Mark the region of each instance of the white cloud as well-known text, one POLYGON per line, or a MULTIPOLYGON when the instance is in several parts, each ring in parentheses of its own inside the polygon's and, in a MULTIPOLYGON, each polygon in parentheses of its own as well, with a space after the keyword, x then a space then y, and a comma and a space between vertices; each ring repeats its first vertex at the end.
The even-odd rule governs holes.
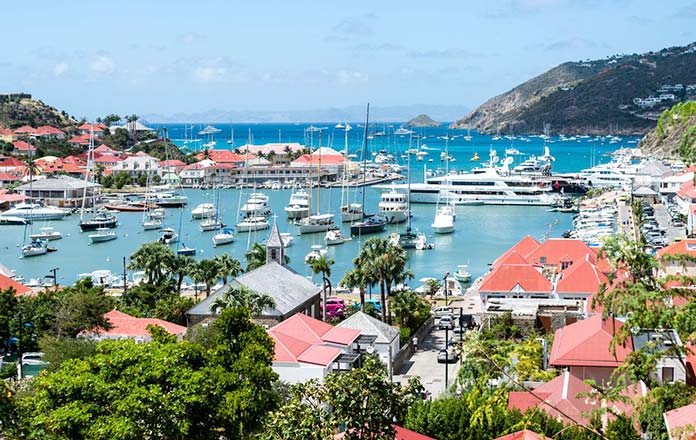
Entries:
POLYGON ((354 71, 339 70, 338 75, 338 84, 344 85, 363 84, 368 82, 368 75, 365 73, 354 71))
POLYGON ((105 55, 96 55, 92 60, 88 66, 95 72, 104 74, 108 74, 113 72, 114 68, 114 64, 113 60, 109 57, 105 55))
POLYGON ((220 80, 224 77, 226 73, 226 69, 222 67, 198 67, 194 69, 193 74, 194 78, 200 81, 204 82, 208 82, 220 80))
POLYGON ((61 62, 55 65, 53 70, 55 76, 59 76, 66 72, 68 70, 69 66, 66 62, 61 62))

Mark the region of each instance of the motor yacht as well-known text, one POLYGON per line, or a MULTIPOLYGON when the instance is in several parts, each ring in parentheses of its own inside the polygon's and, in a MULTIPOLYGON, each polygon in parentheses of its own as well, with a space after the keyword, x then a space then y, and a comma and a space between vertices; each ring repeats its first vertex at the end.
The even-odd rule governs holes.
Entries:
POLYGON ((237 223, 236 228, 238 232, 253 232, 270 228, 270 224, 267 218, 262 216, 254 216, 243 219, 241 222, 237 223))
POLYGON ((95 230, 103 228, 110 228, 108 229, 116 228, 118 224, 118 219, 113 213, 106 211, 100 211, 88 219, 82 219, 80 222, 80 227, 82 231, 88 231, 95 230))
POLYGON ((393 224, 402 223, 408 220, 409 210, 407 196, 405 193, 392 190, 382 194, 381 199, 378 206, 379 210, 378 212, 388 224, 393 224))
POLYGON ((284 209, 288 219, 298 219, 303 218, 308 216, 310 212, 309 207, 309 195, 307 191, 303 189, 296 190, 291 195, 289 203, 284 209))
POLYGON ((454 225, 455 219, 454 206, 447 204, 443 204, 438 207, 435 216, 434 220, 431 226, 434 232, 440 234, 446 234, 454 232, 454 225))
POLYGON ((178 240, 178 235, 174 230, 173 228, 165 228, 163 229, 162 230, 162 234, 160 238, 159 237, 159 242, 163 244, 169 244, 176 243, 178 240))
POLYGON ((265 216, 270 214, 270 209, 268 205, 268 196, 262 193, 252 193, 247 201, 241 208, 242 216, 247 217, 252 217, 265 216))
POLYGON ((53 227, 44 227, 40 228, 40 232, 35 234, 31 234, 30 237, 33 240, 47 240, 49 241, 61 239, 63 235, 59 231, 55 231, 53 227))
POLYGON ((320 245, 313 245, 312 247, 311 245, 311 250, 305 257, 305 262, 306 264, 310 264, 316 260, 327 254, 328 251, 320 245))
POLYGON ((200 219, 210 217, 214 217, 216 213, 216 208, 214 204, 210 203, 201 203, 193 209, 191 213, 192 219, 200 219))
POLYGON ((89 235, 89 238, 92 244, 97 243, 115 240, 117 238, 117 234, 108 228, 98 228, 95 233, 89 235))
POLYGON ((67 214, 67 212, 59 208, 47 206, 43 206, 37 203, 19 203, 12 208, 1 213, 0 217, 11 217, 22 218, 26 220, 36 221, 47 220, 62 220, 67 214))
POLYGON ((300 220, 297 224, 300 234, 324 232, 336 227, 333 214, 319 214, 315 215, 311 215, 300 220))
POLYGON ((340 229, 336 228, 337 229, 331 229, 326 232, 324 239, 326 245, 337 245, 342 244, 349 240, 344 237, 340 229))

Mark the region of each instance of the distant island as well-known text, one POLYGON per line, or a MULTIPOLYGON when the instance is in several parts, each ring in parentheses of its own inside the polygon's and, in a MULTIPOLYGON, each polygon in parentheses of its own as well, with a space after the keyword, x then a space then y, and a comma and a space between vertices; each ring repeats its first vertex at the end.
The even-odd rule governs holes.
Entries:
POLYGON ((669 48, 642 54, 616 55, 602 59, 563 63, 523 83, 508 91, 489 100, 451 125, 453 129, 473 129, 485 133, 539 133, 544 132, 568 134, 645 134, 654 128, 661 113, 678 103, 696 99, 696 42, 686 46, 669 48))
POLYGON ((441 124, 425 114, 422 114, 410 120, 403 125, 406 127, 414 128, 433 127, 439 127, 441 124))

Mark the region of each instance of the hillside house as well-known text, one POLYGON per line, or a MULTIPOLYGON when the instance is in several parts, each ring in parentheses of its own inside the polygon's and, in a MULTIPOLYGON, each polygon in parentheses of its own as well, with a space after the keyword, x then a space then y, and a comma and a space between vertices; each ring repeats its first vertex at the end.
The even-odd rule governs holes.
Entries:
POLYGON ((82 332, 79 337, 90 339, 97 341, 108 340, 116 340, 131 339, 139 343, 151 342, 152 338, 148 330, 148 326, 158 326, 163 328, 164 330, 180 339, 185 335, 187 328, 183 326, 160 319, 150 318, 137 318, 117 310, 113 310, 103 315, 111 325, 110 329, 97 328, 91 331, 82 332))

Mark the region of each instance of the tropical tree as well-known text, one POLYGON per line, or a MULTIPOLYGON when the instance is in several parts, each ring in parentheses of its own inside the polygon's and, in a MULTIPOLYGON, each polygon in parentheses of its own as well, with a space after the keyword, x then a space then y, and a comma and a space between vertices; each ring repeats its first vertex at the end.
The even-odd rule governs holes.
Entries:
POLYGON ((57 295, 57 301, 54 307, 54 314, 53 333, 58 337, 77 337, 80 332, 92 330, 97 328, 110 329, 112 324, 103 316, 115 307, 111 297, 105 295, 103 287, 94 287, 89 280, 81 280, 72 287, 63 288, 57 295))
POLYGON ((173 251, 165 245, 160 243, 147 243, 142 246, 130 256, 130 261, 127 268, 134 270, 143 270, 148 283, 153 284, 158 284, 168 278, 167 271, 171 265, 171 261, 174 257, 173 251))
POLYGON ((228 283, 228 278, 238 276, 242 271, 241 263, 236 259, 231 257, 229 254, 225 253, 226 254, 215 256, 214 261, 218 264, 219 268, 219 273, 225 285, 228 283))
POLYGON ((354 267, 354 268, 346 272, 344 276, 339 284, 349 289, 359 288, 360 304, 360 310, 364 312, 365 298, 365 293, 367 285, 367 278, 364 272, 361 267, 354 267))
POLYGON ((177 293, 181 295, 181 287, 185 277, 191 275, 196 263, 194 259, 188 256, 177 255, 169 259, 169 266, 168 268, 170 272, 175 278, 177 285, 177 293))
POLYGON ((220 267, 214 259, 203 259, 197 263, 192 273, 193 281, 205 283, 206 289, 206 298, 210 295, 212 287, 220 277, 220 267))
POLYGON ((322 254, 320 257, 313 260, 311 264, 311 269, 314 274, 322 273, 322 310, 323 320, 326 321, 327 317, 326 305, 327 297, 327 285, 330 293, 332 289, 329 277, 331 276, 331 266, 335 263, 333 259, 329 258, 322 254))
POLYGON ((211 304, 211 312, 217 313, 227 308, 242 307, 250 310, 253 316, 257 316, 261 315, 264 308, 268 308, 275 307, 275 302, 273 298, 266 294, 257 292, 245 286, 232 286, 228 289, 211 304))
POLYGON ((247 263, 246 271, 248 272, 253 270, 266 264, 266 247, 259 243, 254 243, 251 249, 245 253, 244 257, 247 263))
POLYGON ((395 315, 400 327, 414 330, 420 326, 430 315, 430 305, 423 300, 420 295, 413 291, 409 290, 405 290, 397 293, 389 299, 389 307, 391 312, 395 315))

